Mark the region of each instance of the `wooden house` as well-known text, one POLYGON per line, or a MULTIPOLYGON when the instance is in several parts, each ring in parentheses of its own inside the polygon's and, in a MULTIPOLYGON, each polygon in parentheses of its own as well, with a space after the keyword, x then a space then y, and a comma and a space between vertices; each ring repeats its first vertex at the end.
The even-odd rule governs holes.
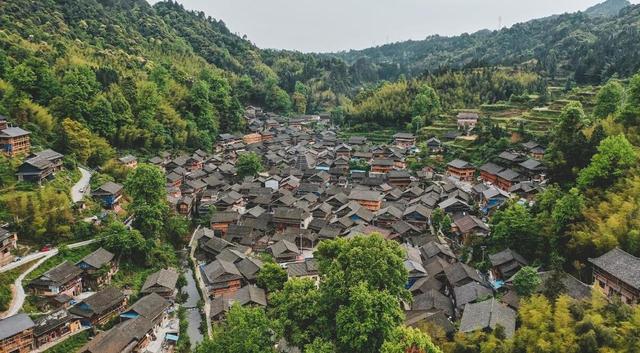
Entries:
POLYGON ((446 175, 454 177, 462 181, 473 182, 475 173, 475 168, 468 162, 463 160, 457 159, 448 163, 447 166, 446 175))
POLYGON ((19 166, 16 174, 19 181, 27 181, 39 183, 39 184, 48 179, 51 179, 55 174, 55 173, 63 169, 63 155, 52 150, 48 149, 31 155, 19 166))
POLYGON ((0 266, 6 265, 12 262, 14 258, 11 251, 17 248, 17 234, 9 231, 3 228, 0 228, 0 266))
POLYGON ((119 202, 123 195, 123 186, 119 184, 110 181, 103 184, 103 185, 92 191, 92 197, 100 200, 105 208, 111 210, 118 210, 120 206, 119 207, 119 202))
POLYGON ((33 332, 35 324, 27 314, 23 313, 17 314, 0 320, 0 352, 5 353, 30 353, 34 348, 34 339, 33 332))
POLYGON ((76 316, 63 309, 51 313, 43 316, 36 320, 33 332, 35 346, 40 347, 60 340, 80 330, 81 326, 80 319, 76 316))
POLYGON ((87 290, 94 291, 106 285, 109 285, 113 276, 118 270, 114 254, 102 248, 100 248, 82 259, 75 265, 83 271, 82 276, 83 288, 87 290))
POLYGON ((28 286, 33 294, 35 295, 47 297, 55 297, 63 294, 72 297, 79 295, 82 291, 82 276, 83 271, 69 262, 65 261, 59 265, 49 270, 39 277, 30 282, 28 286))
POLYGON ((393 137, 395 146, 401 148, 410 148, 414 146, 416 142, 416 138, 413 134, 409 133, 397 133, 393 135, 393 137))
POLYGON ((105 324, 116 317, 126 309, 127 305, 127 298, 120 289, 112 287, 106 287, 78 303, 69 309, 70 313, 80 318, 82 325, 86 327, 96 326, 100 326, 105 324))
POLYGON ((18 127, 6 127, 0 131, 0 152, 9 157, 13 157, 19 155, 26 155, 30 153, 31 144, 30 143, 30 132, 29 132, 18 127))
POLYGON ((618 297, 625 303, 631 305, 640 303, 640 258, 634 256, 618 248, 615 248, 599 257, 588 260, 592 264, 594 281, 602 288, 605 294, 610 297, 618 297))

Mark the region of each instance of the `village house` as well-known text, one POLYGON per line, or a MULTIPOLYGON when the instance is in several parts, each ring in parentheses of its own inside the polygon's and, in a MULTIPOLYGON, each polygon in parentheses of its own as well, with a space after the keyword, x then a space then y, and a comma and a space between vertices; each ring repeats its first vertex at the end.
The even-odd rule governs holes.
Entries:
POLYGON ((223 211, 219 212, 214 212, 211 218, 210 227, 215 232, 221 236, 226 235, 229 225, 237 223, 240 217, 239 213, 235 211, 223 211))
POLYGON ((498 174, 505 169, 504 168, 496 164, 490 162, 483 165, 479 168, 481 180, 486 183, 497 184, 498 174))
POLYGON ((479 118, 477 113, 466 112, 462 112, 457 115, 457 120, 458 130, 462 130, 466 132, 469 132, 476 128, 479 118))
POLYGON ((82 291, 82 270, 65 260, 63 263, 49 270, 39 277, 30 282, 28 286, 34 295, 48 297, 54 297, 62 295, 66 295, 72 297, 79 295, 82 291))
POLYGON ((210 295, 214 297, 225 295, 232 295, 240 289, 244 283, 244 278, 234 263, 222 260, 216 260, 201 268, 204 281, 208 288, 210 295))
POLYGON ((177 292, 176 286, 179 275, 174 269, 162 269, 149 275, 142 286, 141 293, 146 295, 147 294, 156 293, 166 299, 173 300, 177 292))
POLYGON ((20 313, 0 320, 0 352, 5 353, 28 353, 32 351, 34 347, 34 338, 33 333, 35 324, 28 315, 24 313, 20 313))
POLYGON ((276 261, 280 263, 289 262, 294 262, 298 260, 302 253, 296 245, 292 242, 283 239, 272 245, 267 248, 267 252, 271 254, 276 261))
POLYGON ((398 188, 404 189, 412 182, 410 173, 405 170, 393 170, 387 173, 387 175, 389 184, 398 188))
POLYGON ((631 305, 640 303, 640 258, 634 256, 618 248, 614 249, 597 258, 589 259, 589 261, 592 265, 594 281, 603 291, 609 297, 618 297, 625 303, 631 305))
POLYGON ((11 232, 5 229, 0 227, 0 266, 4 266, 13 261, 14 257, 11 251, 17 248, 17 235, 15 232, 11 232))
POLYGON ((441 141, 435 137, 431 137, 425 142, 426 146, 429 150, 430 153, 434 154, 438 154, 442 153, 444 149, 441 141))
POLYGON ((351 157, 352 148, 349 146, 345 144, 341 144, 335 148, 335 158, 343 157, 349 160, 351 157))
POLYGON ((452 225, 452 230, 454 234, 458 234, 460 243, 462 244, 466 244, 470 241, 473 236, 479 236, 484 237, 488 235, 490 231, 489 227, 483 221, 472 215, 466 215, 462 217, 455 220, 452 225))
POLYGON ((288 278, 293 278, 312 279, 317 285, 319 282, 319 272, 317 262, 314 258, 308 258, 303 261, 290 263, 286 267, 288 278))
POLYGON ((534 141, 530 141, 528 142, 522 144, 522 145, 525 149, 527 152, 529 157, 535 160, 541 161, 544 157, 545 152, 545 148, 536 142, 534 141))
POLYGON ((124 166, 128 168, 134 169, 137 167, 138 163, 137 159, 135 156, 131 155, 127 155, 122 157, 118 158, 119 163, 124 166))
POLYGON ((99 289, 103 286, 111 284, 111 279, 118 269, 114 254, 102 248, 100 248, 79 261, 76 265, 79 268, 83 271, 82 277, 83 287, 86 290, 91 291, 99 289))
POLYGON ((19 166, 16 174, 19 181, 24 181, 35 182, 39 184, 46 180, 50 179, 59 171, 63 169, 63 155, 50 149, 48 149, 41 152, 38 152, 31 155, 19 166))
POLYGON ((371 163, 371 173, 384 174, 391 172, 394 168, 394 161, 390 159, 374 159, 371 163))
POLYGON ((244 145, 249 145, 258 143, 262 142, 262 135, 258 133, 251 133, 253 134, 248 134, 243 136, 243 142, 246 144, 244 145))
POLYGON ((447 168, 446 175, 456 178, 462 181, 473 182, 475 173, 475 168, 468 162, 463 160, 457 159, 452 161, 447 164, 447 168))
POLYGON ((374 191, 360 190, 354 190, 349 194, 348 198, 350 201, 354 201, 370 211, 375 212, 379 211, 382 205, 383 195, 378 192, 374 191))
POLYGON ((497 174, 496 186, 502 190, 508 191, 511 187, 523 179, 520 174, 510 169, 505 169, 497 174))
POLYGON ((523 267, 528 265, 528 261, 518 253, 510 249, 506 249, 495 254, 489 255, 489 260, 491 264, 490 274, 495 279, 500 280, 504 280, 508 279, 514 275, 523 267))
POLYGON ((103 205, 106 209, 118 211, 120 208, 119 202, 123 195, 123 186, 119 184, 110 181, 103 184, 103 185, 92 191, 91 196, 101 201, 103 205))
POLYGON ((78 303, 69 309, 70 313, 80 318, 82 325, 86 327, 97 326, 104 325, 112 319, 116 317, 126 309, 127 303, 127 298, 119 289, 112 287, 106 287, 78 303))
POLYGON ((63 309, 43 316, 36 320, 33 331, 34 339, 34 343, 36 347, 41 347, 47 344, 55 342, 80 330, 81 326, 80 319, 63 309))
POLYGON ((503 328, 506 338, 510 338, 514 335, 515 331, 517 312, 492 298, 488 300, 478 303, 466 304, 460 323, 459 331, 465 333, 477 331, 489 331, 493 330, 499 325, 503 328))
POLYGON ((26 155, 30 153, 31 144, 30 143, 30 132, 29 132, 18 127, 9 127, 4 124, 5 128, 0 130, 0 152, 9 157, 14 157, 18 155, 26 155))
POLYGON ((307 229, 310 223, 313 218, 311 212, 298 208, 292 207, 279 207, 274 210, 273 217, 273 224, 277 231, 283 231, 288 228, 301 229, 307 229))
POLYGON ((150 341, 154 326, 152 322, 145 317, 139 316, 134 319, 128 320, 120 323, 109 330, 101 332, 81 348, 77 353, 117 353, 128 352, 135 353, 144 352, 150 341))
POLYGON ((232 295, 215 297, 211 302, 210 316, 213 322, 220 322, 225 318, 226 314, 232 305, 246 306, 251 307, 261 307, 263 308, 267 306, 267 297, 264 289, 251 285, 247 285, 232 295))
POLYGON ((169 301, 155 293, 152 293, 143 297, 137 301, 124 312, 119 315, 122 321, 135 319, 142 317, 150 321, 153 329, 160 326, 165 323, 168 317, 168 310, 172 304, 169 301))
POLYGON ((407 149, 412 147, 415 146, 416 140, 416 139, 414 135, 410 133, 397 133, 392 136, 394 140, 394 145, 399 148, 402 148, 407 149))

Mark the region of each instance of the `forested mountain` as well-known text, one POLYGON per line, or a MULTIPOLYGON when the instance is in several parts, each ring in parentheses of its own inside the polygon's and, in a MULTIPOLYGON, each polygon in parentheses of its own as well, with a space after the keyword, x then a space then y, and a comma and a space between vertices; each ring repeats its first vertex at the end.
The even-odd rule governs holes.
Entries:
MULTIPOLYGON (((517 65, 535 60, 537 68, 551 77, 574 77, 578 83, 600 83, 616 75, 626 77, 636 72, 640 66, 640 5, 625 7, 618 15, 611 17, 591 16, 583 12, 550 17, 514 25, 510 28, 497 31, 484 30, 471 34, 465 34, 453 37, 431 36, 424 40, 400 42, 367 49, 337 53, 331 55, 345 60, 355 68, 364 67, 371 72, 370 76, 381 79, 391 79, 403 74, 415 76, 429 70, 433 71, 443 67, 459 68, 464 66, 517 65)), ((605 4, 601 7, 591 10, 591 14, 613 8, 615 4, 605 4)))
POLYGON ((626 7, 631 5, 630 1, 624 0, 608 0, 602 3, 597 4, 583 11, 587 14, 591 16, 605 16, 609 17, 618 15, 620 11, 626 7))

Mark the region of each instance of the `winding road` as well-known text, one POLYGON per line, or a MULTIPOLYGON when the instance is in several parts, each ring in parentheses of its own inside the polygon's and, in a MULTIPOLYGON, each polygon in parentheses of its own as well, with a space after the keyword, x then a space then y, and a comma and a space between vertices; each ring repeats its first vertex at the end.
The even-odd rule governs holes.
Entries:
MULTIPOLYGON (((49 251, 37 253, 26 256, 21 260, 0 268, 0 273, 10 270, 35 259, 41 258, 40 260, 19 276, 14 282, 14 296, 8 310, 1 315, 0 318, 8 317, 17 314, 22 307, 26 296, 22 283, 22 282, 26 276, 37 268, 48 259, 58 254, 59 250, 57 247, 49 251)), ((100 239, 92 239, 90 240, 84 241, 68 245, 69 250, 92 244, 100 239)))
POLYGON ((79 181, 71 188, 71 196, 74 203, 81 201, 86 193, 91 179, 92 173, 88 170, 79 166, 78 168, 81 173, 81 177, 79 181))

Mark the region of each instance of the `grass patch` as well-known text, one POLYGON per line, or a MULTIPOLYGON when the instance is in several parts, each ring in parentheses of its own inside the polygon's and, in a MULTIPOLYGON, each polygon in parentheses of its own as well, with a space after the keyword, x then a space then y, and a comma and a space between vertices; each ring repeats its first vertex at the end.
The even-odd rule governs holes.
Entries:
POLYGON ((20 275, 22 273, 32 266, 38 260, 34 260, 9 271, 0 274, 0 312, 3 312, 7 310, 12 300, 12 293, 11 286, 14 282, 20 275))
POLYGON ((73 353, 78 351, 82 347, 89 341, 90 333, 88 330, 86 330, 67 339, 59 344, 52 347, 44 351, 43 353, 73 353))
POLYGON ((152 268, 141 266, 128 262, 121 262, 119 265, 119 269, 112 279, 112 285, 118 288, 129 289, 133 291, 132 298, 137 297, 140 290, 146 279, 150 274, 159 270, 159 268, 152 268))

